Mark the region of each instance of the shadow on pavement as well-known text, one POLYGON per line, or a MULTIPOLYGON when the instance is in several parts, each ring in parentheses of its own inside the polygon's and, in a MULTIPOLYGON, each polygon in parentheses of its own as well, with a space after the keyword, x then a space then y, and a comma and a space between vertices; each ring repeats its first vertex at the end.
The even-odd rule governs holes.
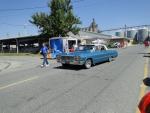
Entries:
MULTIPOLYGON (((83 70, 87 70, 86 69, 84 66, 76 65, 69 65, 64 67, 62 66, 58 66, 53 68, 56 69, 60 69, 73 70, 77 71, 85 69, 83 70)), ((90 69, 96 66, 107 63, 108 62, 100 62, 102 63, 98 63, 92 66, 90 69)))
POLYGON ((150 53, 137 53, 140 54, 150 54, 150 53))
POLYGON ((149 52, 147 53, 137 53, 139 54, 143 54, 143 57, 150 57, 150 53, 149 52))
POLYGON ((145 55, 142 57, 150 57, 150 55, 145 55))
POLYGON ((73 70, 78 71, 86 68, 82 67, 84 66, 73 65, 69 65, 64 67, 62 66, 54 67, 54 69, 60 69, 73 70))

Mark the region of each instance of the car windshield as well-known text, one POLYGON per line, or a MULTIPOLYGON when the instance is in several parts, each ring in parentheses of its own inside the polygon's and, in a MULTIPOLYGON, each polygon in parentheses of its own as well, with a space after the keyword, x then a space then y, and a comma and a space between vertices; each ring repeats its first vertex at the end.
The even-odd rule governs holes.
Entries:
POLYGON ((76 50, 76 51, 80 51, 91 50, 94 48, 94 45, 80 45, 76 50))

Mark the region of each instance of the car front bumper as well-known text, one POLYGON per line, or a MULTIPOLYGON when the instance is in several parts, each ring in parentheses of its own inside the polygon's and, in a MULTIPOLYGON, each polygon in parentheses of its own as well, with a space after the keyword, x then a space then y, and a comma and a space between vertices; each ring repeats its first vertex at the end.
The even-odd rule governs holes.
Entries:
POLYGON ((75 65, 84 65, 85 61, 80 61, 82 60, 78 61, 72 60, 74 61, 66 60, 57 60, 58 63, 66 64, 75 65))

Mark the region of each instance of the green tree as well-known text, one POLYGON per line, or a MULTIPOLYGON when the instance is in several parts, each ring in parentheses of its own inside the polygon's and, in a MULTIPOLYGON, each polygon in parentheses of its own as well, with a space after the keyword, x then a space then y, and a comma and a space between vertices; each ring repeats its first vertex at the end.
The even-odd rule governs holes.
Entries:
POLYGON ((78 17, 73 15, 73 6, 71 4, 71 0, 52 0, 48 3, 48 7, 50 8, 50 14, 42 13, 37 13, 32 16, 32 20, 30 20, 31 23, 37 26, 42 34, 50 36, 59 36, 59 35, 63 36, 67 36, 67 33, 70 32, 75 33, 73 34, 78 34, 79 30, 78 24, 82 24, 81 23, 78 17))

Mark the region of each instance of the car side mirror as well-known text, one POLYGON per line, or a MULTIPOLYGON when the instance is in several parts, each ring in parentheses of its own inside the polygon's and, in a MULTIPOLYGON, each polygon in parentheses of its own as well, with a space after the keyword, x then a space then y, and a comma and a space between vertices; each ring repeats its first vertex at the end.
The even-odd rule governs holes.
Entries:
POLYGON ((150 86, 150 77, 146 77, 148 78, 143 79, 143 83, 147 86, 150 86))

